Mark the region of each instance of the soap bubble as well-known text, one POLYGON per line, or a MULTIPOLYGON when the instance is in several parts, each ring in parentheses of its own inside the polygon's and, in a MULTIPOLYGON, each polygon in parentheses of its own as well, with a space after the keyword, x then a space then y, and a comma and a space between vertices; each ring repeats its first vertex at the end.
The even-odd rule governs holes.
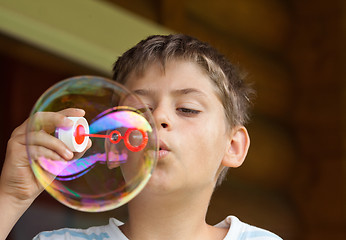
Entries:
POLYGON ((119 84, 101 77, 89 76, 81 76, 68 79, 58 83, 50 88, 42 95, 33 108, 27 130, 27 151, 31 166, 37 179, 54 198, 67 206, 81 211, 96 212, 114 209, 128 202, 140 192, 147 183, 156 164, 158 144, 154 123, 151 113, 139 99, 119 84), (54 158, 50 152, 38 148, 37 143, 41 134, 50 134, 52 139, 57 138, 64 142, 66 146, 74 152, 74 158, 69 161, 54 158), (85 110, 85 117, 69 117, 75 123, 72 128, 52 127, 52 122, 42 122, 42 112, 57 112, 69 108, 77 108, 85 110))

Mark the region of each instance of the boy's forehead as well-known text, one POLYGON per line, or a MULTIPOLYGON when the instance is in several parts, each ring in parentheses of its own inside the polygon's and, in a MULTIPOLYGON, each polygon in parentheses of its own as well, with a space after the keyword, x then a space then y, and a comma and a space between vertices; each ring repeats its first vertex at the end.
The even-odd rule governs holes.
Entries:
POLYGON ((144 68, 139 71, 133 70, 128 76, 124 84, 127 87, 131 90, 134 88, 150 88, 151 85, 155 86, 158 84, 163 84, 162 88, 163 87, 174 86, 177 88, 184 88, 203 87, 201 86, 214 88, 211 80, 205 70, 204 70, 197 64, 191 61, 185 60, 171 60, 165 63, 157 62, 150 63, 144 68))
POLYGON ((158 68, 152 66, 146 70, 145 74, 138 76, 133 75, 132 77, 128 79, 125 86, 132 92, 144 99, 152 101, 160 99, 163 97, 169 97, 169 99, 189 101, 197 102, 210 109, 210 107, 224 111, 221 97, 216 86, 205 72, 200 69, 200 67, 196 65, 190 65, 196 69, 187 69, 181 68, 177 65, 173 69, 175 74, 171 74, 174 76, 169 76, 172 72, 170 67, 166 65, 166 70, 164 73, 158 68))

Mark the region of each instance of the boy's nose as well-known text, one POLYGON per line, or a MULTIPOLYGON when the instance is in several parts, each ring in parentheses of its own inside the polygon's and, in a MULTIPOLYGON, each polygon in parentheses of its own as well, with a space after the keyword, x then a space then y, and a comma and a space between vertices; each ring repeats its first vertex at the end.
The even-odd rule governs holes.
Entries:
POLYGON ((161 128, 165 129, 169 129, 171 125, 169 117, 169 114, 167 110, 162 107, 157 107, 152 113, 155 120, 156 125, 159 130, 161 128))

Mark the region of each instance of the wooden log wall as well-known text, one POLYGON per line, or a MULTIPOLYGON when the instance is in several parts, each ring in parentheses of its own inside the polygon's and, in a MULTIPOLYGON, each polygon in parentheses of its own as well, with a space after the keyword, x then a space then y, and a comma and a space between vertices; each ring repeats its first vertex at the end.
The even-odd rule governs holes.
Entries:
MULTIPOLYGON (((274 231, 286 240, 320 240, 325 239, 342 240, 346 239, 346 163, 346 115, 344 110, 346 106, 345 61, 346 3, 341 0, 328 1, 298 0, 214 0, 175 0, 108 0, 148 19, 166 26, 176 31, 192 35, 209 42, 218 48, 247 72, 249 80, 254 83, 258 95, 253 113, 253 120, 248 126, 252 142, 248 158, 242 167, 229 172, 228 179, 216 192, 211 202, 207 221, 213 224, 219 221, 228 214, 234 214, 246 222, 274 231)), ((74 75, 97 73, 34 49, 4 36, 0 36, 0 65, 3 86, 1 97, 1 152, 4 156, 6 142, 12 130, 25 119, 38 96, 55 82, 74 75)))
POLYGON ((132 1, 112 0, 110 1, 138 14, 169 27, 177 31, 196 36, 213 44, 248 71, 250 80, 254 82, 258 92, 253 121, 249 126, 252 145, 247 161, 242 168, 230 172, 228 182, 217 192, 211 204, 210 221, 216 221, 222 212, 232 210, 243 215, 251 222, 270 222, 271 227, 286 239, 345 239, 346 220, 345 133, 345 46, 346 18, 345 3, 341 0, 328 1, 298 0, 287 1, 281 0, 217 0, 213 1, 201 0, 176 1, 170 0, 160 0, 132 1), (262 201, 260 204, 248 203, 247 197, 262 201), (257 207, 264 207, 267 211, 255 210, 257 207), (240 195, 234 198, 234 191, 240 195), (281 211, 276 215, 271 213, 281 211))

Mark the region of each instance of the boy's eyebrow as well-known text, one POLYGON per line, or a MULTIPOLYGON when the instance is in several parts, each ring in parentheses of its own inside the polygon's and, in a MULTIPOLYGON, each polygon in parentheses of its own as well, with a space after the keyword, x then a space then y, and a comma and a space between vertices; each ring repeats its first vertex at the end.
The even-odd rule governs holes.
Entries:
POLYGON ((140 96, 149 96, 154 94, 154 91, 150 89, 137 89, 132 91, 134 92, 134 93, 140 96))
POLYGON ((206 94, 199 90, 195 88, 186 88, 184 89, 180 89, 173 91, 173 94, 178 95, 182 95, 193 94, 200 95, 204 97, 206 96, 206 94))
MULTIPOLYGON (((175 95, 183 95, 192 94, 201 95, 202 97, 206 97, 207 95, 203 92, 195 88, 185 88, 183 89, 179 89, 172 91, 172 94, 175 95)), ((132 91, 136 94, 140 96, 151 96, 155 94, 155 93, 156 92, 151 89, 139 89, 132 91)))

